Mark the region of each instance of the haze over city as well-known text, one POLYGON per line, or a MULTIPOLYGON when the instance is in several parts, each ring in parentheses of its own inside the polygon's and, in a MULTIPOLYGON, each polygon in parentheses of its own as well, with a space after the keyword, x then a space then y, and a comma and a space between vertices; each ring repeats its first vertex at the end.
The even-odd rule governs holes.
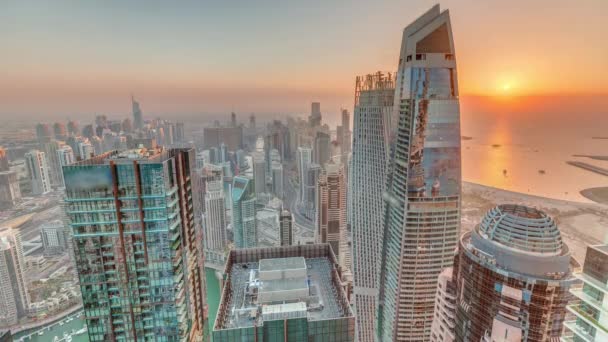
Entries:
POLYGON ((0 342, 87 342, 91 341, 200 342, 312 341, 361 342, 608 342, 608 45, 607 2, 603 0, 447 0, 441 4, 426 0, 344 1, 116 1, 92 2, 60 0, 51 2, 5 1, 0 12, 0 335, 0 342))
MULTIPOLYGON (((322 101, 325 112, 336 116, 341 107, 351 107, 354 76, 374 70, 394 71, 399 52, 393 47, 400 42, 402 23, 410 21, 436 1, 308 1, 294 2, 272 1, 188 1, 177 4, 155 1, 123 1, 87 2, 62 0, 42 3, 6 1, 0 14, 0 38, 3 48, 3 62, 0 66, 0 114, 5 118, 21 118, 22 113, 37 118, 64 118, 82 113, 122 114, 128 111, 130 94, 134 93, 145 105, 146 111, 152 115, 183 116, 202 113, 215 114, 231 112, 271 114, 306 113, 309 101, 322 101)), ((571 101, 570 95, 596 96, 587 102, 588 109, 606 111, 605 95, 608 91, 608 46, 602 43, 608 30, 604 20, 608 4, 603 0, 478 1, 445 1, 453 16, 460 80, 460 90, 464 105, 476 111, 479 100, 470 96, 524 96, 551 95, 568 105, 571 101)), ((522 99, 545 106, 556 99, 522 99)))

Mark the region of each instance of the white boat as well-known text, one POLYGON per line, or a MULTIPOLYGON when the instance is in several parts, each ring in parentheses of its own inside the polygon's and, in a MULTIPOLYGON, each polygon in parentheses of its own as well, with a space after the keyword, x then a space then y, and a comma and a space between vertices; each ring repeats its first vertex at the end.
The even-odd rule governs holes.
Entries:
POLYGON ((63 320, 62 322, 61 320, 59 323, 60 326, 63 326, 64 324, 63 320))
POLYGON ((75 336, 80 335, 86 333, 87 331, 86 324, 85 326, 74 333, 74 335, 77 335, 75 336))
POLYGON ((42 330, 38 332, 39 337, 40 336, 44 335, 44 331, 42 330))

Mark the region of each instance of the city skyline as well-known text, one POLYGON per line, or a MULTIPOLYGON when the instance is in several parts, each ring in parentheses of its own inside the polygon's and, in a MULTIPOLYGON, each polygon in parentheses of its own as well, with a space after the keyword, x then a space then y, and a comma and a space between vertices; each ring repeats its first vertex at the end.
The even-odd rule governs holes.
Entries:
MULTIPOLYGON (((435 1, 408 3, 386 1, 375 5, 335 3, 304 3, 285 6, 269 0, 252 6, 244 4, 233 6, 217 5, 200 2, 178 6, 112 2, 101 5, 63 2, 36 5, 9 3, 1 15, 0 34, 5 42, 0 98, 3 105, 0 116, 21 114, 66 116, 84 112, 118 113, 127 111, 129 93, 134 93, 145 105, 143 111, 154 115, 163 114, 219 113, 231 111, 270 113, 305 113, 309 102, 319 101, 325 104, 323 112, 339 113, 339 106, 351 107, 353 76, 373 70, 392 70, 398 57, 392 46, 398 42, 402 23, 412 21, 435 1), (359 40, 367 41, 365 50, 359 45, 359 40), (111 34, 110 25, 120 34, 111 34), (226 26, 223 18, 229 18, 226 26)), ((494 2, 481 6, 468 2, 444 1, 442 6, 450 8, 455 17, 459 70, 468 76, 462 81, 461 92, 462 96, 598 94, 608 94, 608 77, 604 62, 608 53, 604 44, 586 44, 585 41, 599 41, 607 29, 602 21, 602 8, 608 6, 605 2, 588 0, 581 5, 563 1, 541 1, 523 4, 519 1, 506 3, 494 2), (572 68, 576 56, 585 56, 586 68, 572 68), (577 53, 558 53, 565 46, 577 53), (518 16, 518 25, 511 23, 514 16, 518 16)))

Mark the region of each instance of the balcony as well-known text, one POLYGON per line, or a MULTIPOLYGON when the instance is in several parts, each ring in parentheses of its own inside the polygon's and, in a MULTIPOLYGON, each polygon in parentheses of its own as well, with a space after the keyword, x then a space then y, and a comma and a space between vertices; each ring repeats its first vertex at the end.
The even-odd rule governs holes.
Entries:
POLYGON ((579 318, 584 321, 598 330, 602 330, 604 334, 608 334, 608 328, 603 326, 593 317, 587 312, 583 310, 580 306, 580 304, 575 304, 577 305, 568 305, 567 307, 568 311, 569 311, 574 314, 579 318))
MULTIPOLYGON (((587 342, 594 342, 594 338, 590 335, 589 335, 587 331, 584 330, 576 324, 576 321, 567 321, 563 323, 565 327, 580 338, 587 342)), ((567 342, 574 341, 574 338, 571 336, 565 337, 567 336, 562 336, 561 341, 567 342)))

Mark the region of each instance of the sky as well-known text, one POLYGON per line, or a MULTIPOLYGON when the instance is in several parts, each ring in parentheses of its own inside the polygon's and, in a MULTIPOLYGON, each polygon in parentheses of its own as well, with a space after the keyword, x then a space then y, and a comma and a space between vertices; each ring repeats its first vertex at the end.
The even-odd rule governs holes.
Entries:
MULTIPOLYGON (((309 112, 310 101, 321 101, 323 112, 337 112, 342 107, 352 110, 355 76, 380 70, 395 71, 402 29, 437 2, 424 0, 378 1, 113 1, 22 1, 4 0, 0 13, 0 118, 73 116, 79 113, 126 113, 130 111, 130 95, 135 94, 145 112, 161 115, 203 113, 302 113, 309 112)), ((446 0, 440 5, 450 11, 455 42, 461 97, 566 96, 592 95, 604 99, 608 97, 608 26, 606 22, 608 0, 446 0)))

